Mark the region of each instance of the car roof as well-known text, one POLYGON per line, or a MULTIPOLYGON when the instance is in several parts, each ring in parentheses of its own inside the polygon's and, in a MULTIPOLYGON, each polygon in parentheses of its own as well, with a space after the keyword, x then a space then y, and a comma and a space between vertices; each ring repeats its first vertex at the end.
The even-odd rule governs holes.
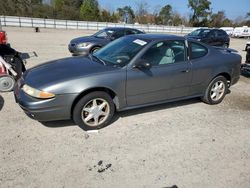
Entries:
POLYGON ((104 30, 115 30, 113 31, 120 30, 128 29, 131 30, 137 30, 139 29, 125 27, 106 27, 108 28, 104 28, 104 30))
POLYGON ((217 28, 200 28, 196 30, 211 30, 209 31, 216 30, 220 30, 225 31, 223 29, 217 28))
POLYGON ((174 35, 164 34, 136 34, 134 35, 129 35, 129 36, 140 39, 145 40, 160 40, 164 39, 171 40, 185 40, 185 37, 181 36, 174 35))

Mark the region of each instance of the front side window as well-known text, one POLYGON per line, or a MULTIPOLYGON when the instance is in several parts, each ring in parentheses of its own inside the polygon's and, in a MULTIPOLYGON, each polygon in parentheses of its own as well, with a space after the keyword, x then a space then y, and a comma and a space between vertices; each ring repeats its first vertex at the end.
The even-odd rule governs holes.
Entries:
POLYGON ((93 54, 95 56, 105 62, 106 64, 121 67, 127 65, 137 53, 147 45, 149 41, 133 38, 135 37, 125 37, 118 39, 110 43, 93 54))
POLYGON ((153 66, 158 66, 176 63, 185 61, 185 46, 184 41, 163 41, 155 44, 151 47, 145 53, 141 58, 141 59, 145 60, 151 64, 153 66))
POLYGON ((194 31, 189 34, 189 36, 202 37, 202 38, 207 36, 210 31, 209 29, 198 29, 194 31))
POLYGON ((191 42, 191 59, 195 59, 200 58, 206 55, 208 52, 207 48, 197 43, 191 42))
POLYGON ((113 34, 115 32, 112 30, 102 30, 98 31, 98 32, 94 34, 94 37, 101 38, 105 38, 113 34))

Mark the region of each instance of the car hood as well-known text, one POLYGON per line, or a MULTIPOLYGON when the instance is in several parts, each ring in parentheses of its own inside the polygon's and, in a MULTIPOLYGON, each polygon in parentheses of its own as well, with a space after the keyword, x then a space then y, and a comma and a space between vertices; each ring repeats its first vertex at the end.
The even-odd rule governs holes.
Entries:
POLYGON ((62 83, 68 81, 81 78, 89 75, 102 73, 103 72, 108 72, 117 69, 111 66, 106 66, 97 62, 93 61, 88 58, 82 57, 71 57, 69 58, 61 59, 42 64, 26 71, 23 76, 24 82, 32 87, 39 89, 43 89, 43 88, 52 86, 54 84, 62 83))
POLYGON ((92 43, 105 41, 107 39, 101 38, 100 38, 93 36, 88 36, 84 37, 81 37, 73 39, 69 42, 72 44, 77 44, 87 42, 92 42, 92 43))

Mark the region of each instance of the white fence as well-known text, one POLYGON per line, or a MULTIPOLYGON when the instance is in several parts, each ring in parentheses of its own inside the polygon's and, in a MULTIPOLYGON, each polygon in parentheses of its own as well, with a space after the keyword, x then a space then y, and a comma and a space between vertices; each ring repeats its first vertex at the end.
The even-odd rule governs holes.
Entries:
POLYGON ((159 33, 166 33, 185 34, 190 33, 195 28, 190 27, 186 27, 166 26, 152 25, 130 24, 117 23, 99 22, 78 21, 66 20, 46 19, 38 18, 22 17, 4 16, 0 16, 0 27, 3 26, 24 27, 35 27, 46 28, 67 29, 73 29, 94 30, 98 30, 102 29, 106 27, 127 27, 134 28, 142 30, 146 32, 159 33))

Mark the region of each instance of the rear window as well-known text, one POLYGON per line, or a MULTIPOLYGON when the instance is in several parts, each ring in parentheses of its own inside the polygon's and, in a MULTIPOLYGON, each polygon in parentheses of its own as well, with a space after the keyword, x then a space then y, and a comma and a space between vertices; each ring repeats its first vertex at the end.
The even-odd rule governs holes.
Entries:
POLYGON ((203 57, 208 53, 208 51, 206 47, 202 45, 197 43, 192 42, 190 43, 191 45, 191 59, 195 59, 203 57))

